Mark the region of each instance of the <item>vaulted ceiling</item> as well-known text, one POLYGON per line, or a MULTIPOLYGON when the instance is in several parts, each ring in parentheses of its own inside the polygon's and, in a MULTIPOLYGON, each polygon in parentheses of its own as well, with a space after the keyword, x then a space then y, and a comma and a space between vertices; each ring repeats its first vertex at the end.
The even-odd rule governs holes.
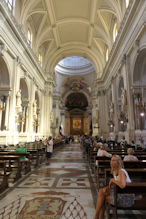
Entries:
POLYGON ((30 26, 33 33, 33 49, 37 54, 40 50, 42 52, 44 57, 43 64, 45 72, 54 73, 54 68, 59 61, 64 58, 70 56, 80 56, 86 58, 93 64, 97 77, 101 77, 106 61, 106 50, 111 50, 113 43, 113 26, 116 21, 118 28, 125 13, 125 0, 16 0, 16 6, 20 9, 20 13, 17 12, 16 16, 21 24, 25 31, 30 26))

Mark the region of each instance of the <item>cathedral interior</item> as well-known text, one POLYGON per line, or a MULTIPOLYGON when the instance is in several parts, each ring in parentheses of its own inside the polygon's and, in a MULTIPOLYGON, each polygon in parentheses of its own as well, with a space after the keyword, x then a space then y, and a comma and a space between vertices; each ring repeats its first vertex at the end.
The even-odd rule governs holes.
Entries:
POLYGON ((86 135, 101 136, 104 138, 114 138, 118 136, 120 140, 124 135, 129 144, 132 140, 138 143, 141 136, 146 142, 146 53, 145 12, 146 2, 143 0, 75 0, 36 0, 0 0, 0 64, 1 68, 0 73, 0 144, 16 144, 20 142, 28 142, 33 141, 37 138, 41 139, 44 136, 50 136, 57 137, 60 129, 62 134, 66 136, 73 135, 86 135))
MULTIPOLYGON (((91 153, 91 138, 94 145, 94 139, 106 140, 120 143, 122 138, 128 145, 140 146, 142 151, 136 151, 141 169, 136 168, 136 164, 130 168, 128 173, 137 175, 141 178, 134 178, 135 183, 140 183, 136 191, 141 192, 138 198, 139 208, 135 210, 118 210, 118 217, 113 218, 125 219, 132 218, 142 219, 146 218, 145 206, 146 200, 146 182, 144 178, 146 171, 146 47, 146 0, 0 0, 0 219, 93 219, 95 211, 97 198, 100 194, 99 187, 103 187, 107 182, 103 181, 108 171, 104 166, 105 173, 100 178, 98 174, 100 160, 97 159, 97 149, 91 153), (47 145, 46 140, 49 136, 53 136, 54 149, 51 153, 52 158, 46 156, 47 145), (17 152, 17 149, 28 149, 21 153, 17 152)), ((127 152, 123 147, 121 151, 115 151, 123 157, 127 152)), ((115 152, 112 144, 110 151, 112 156, 115 152)), ((105 161, 109 166, 109 160, 105 161)))

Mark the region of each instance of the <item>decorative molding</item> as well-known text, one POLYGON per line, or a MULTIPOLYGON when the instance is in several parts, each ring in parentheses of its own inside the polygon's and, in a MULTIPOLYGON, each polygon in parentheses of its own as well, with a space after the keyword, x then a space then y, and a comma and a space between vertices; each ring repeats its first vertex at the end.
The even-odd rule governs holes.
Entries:
POLYGON ((0 52, 1 56, 4 56, 4 54, 7 50, 7 49, 6 45, 1 42, 0 45, 0 52))

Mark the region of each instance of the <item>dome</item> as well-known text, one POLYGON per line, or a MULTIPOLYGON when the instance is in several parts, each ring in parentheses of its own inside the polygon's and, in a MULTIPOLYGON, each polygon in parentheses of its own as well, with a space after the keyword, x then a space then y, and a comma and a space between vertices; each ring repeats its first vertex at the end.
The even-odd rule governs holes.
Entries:
POLYGON ((75 75, 86 74, 94 71, 94 67, 93 66, 86 58, 78 56, 70 56, 68 57, 67 57, 63 59, 59 62, 55 68, 55 71, 59 73, 71 75, 75 75))

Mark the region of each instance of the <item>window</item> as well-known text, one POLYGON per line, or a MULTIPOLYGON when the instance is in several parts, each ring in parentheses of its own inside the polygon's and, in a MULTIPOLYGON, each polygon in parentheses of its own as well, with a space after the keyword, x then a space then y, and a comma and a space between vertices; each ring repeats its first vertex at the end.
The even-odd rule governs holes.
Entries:
POLYGON ((115 22, 113 30, 113 41, 115 41, 118 33, 117 28, 117 24, 115 22))
POLYGON ((126 5, 126 9, 127 8, 129 4, 129 0, 125 0, 126 5))
POLYGON ((9 8, 13 13, 14 10, 15 0, 5 0, 9 8))
POLYGON ((32 48, 32 34, 30 30, 28 28, 27 39, 28 43, 32 48))
POLYGON ((40 52, 38 57, 41 67, 42 65, 42 54, 40 52))
POLYGON ((106 53, 106 63, 108 61, 109 55, 109 50, 107 48, 106 53))

